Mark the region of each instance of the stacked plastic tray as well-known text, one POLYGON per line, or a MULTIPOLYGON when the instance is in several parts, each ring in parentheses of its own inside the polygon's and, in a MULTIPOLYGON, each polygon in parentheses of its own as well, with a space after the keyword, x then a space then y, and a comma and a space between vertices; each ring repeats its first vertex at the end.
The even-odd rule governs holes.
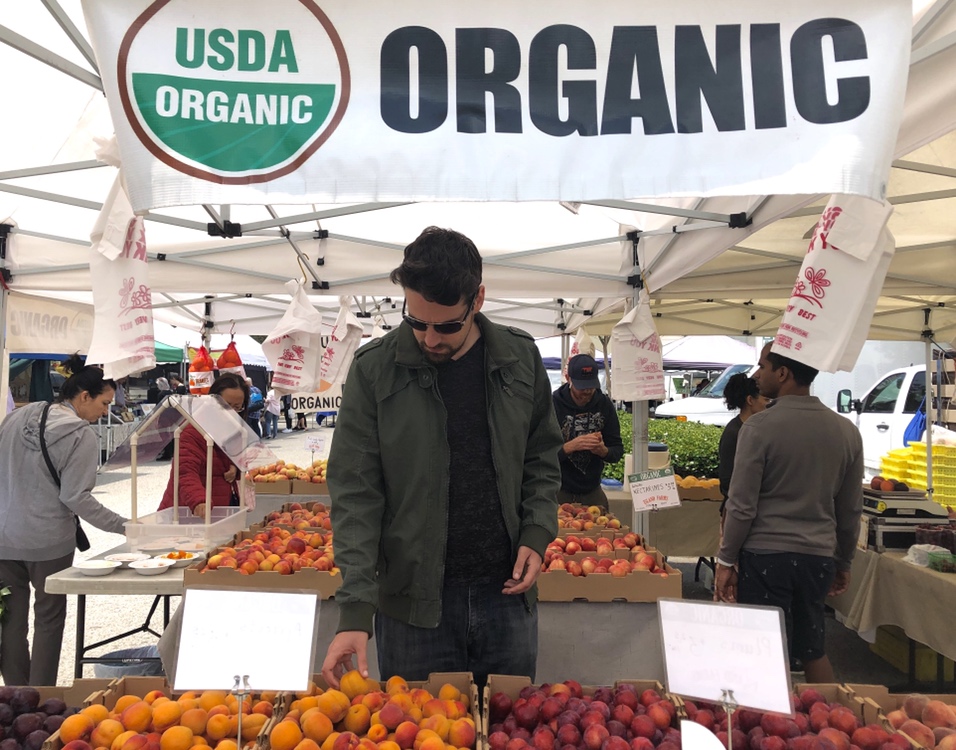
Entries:
MULTIPOLYGON (((932 445, 932 452, 934 501, 947 506, 956 506, 956 446, 932 445)), ((927 447, 925 443, 914 442, 909 445, 911 452, 907 474, 907 484, 916 489, 923 489, 927 488, 926 465, 926 455, 927 447)))

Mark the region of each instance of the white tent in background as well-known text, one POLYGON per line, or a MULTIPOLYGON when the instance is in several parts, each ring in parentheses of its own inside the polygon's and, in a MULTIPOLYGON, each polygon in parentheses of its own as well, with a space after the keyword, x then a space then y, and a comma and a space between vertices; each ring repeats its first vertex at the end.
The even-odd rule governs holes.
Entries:
POLYGON ((757 356, 753 347, 745 343, 727 336, 685 336, 675 341, 663 344, 662 349, 663 362, 665 369, 696 370, 721 370, 731 365, 745 363, 750 364, 756 362, 757 356))

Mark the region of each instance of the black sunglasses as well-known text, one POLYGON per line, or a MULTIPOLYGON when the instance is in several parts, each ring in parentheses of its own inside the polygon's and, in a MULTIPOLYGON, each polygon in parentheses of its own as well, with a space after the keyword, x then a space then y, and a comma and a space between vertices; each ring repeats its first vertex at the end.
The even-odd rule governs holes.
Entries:
POLYGON ((436 333, 443 335, 449 335, 457 333, 462 329, 468 318, 477 295, 477 293, 470 298, 464 315, 460 320, 438 323, 429 323, 418 319, 406 314, 407 299, 403 304, 402 316, 404 321, 416 331, 425 332, 430 326, 434 329, 436 333))

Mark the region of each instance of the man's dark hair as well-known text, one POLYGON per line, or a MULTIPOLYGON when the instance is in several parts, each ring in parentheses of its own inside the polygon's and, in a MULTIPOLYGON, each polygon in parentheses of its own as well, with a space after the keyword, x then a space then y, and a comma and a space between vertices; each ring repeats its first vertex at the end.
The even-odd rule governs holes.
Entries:
POLYGON ((786 367, 792 374, 795 382, 801 386, 810 386, 818 373, 818 370, 798 361, 780 355, 769 350, 767 354, 767 359, 771 364, 772 369, 776 370, 782 367, 786 367))
POLYGON ((451 307, 476 296, 482 278, 482 259, 474 243, 464 235, 453 230, 429 226, 405 249, 403 263, 391 272, 390 281, 420 294, 428 301, 451 307))

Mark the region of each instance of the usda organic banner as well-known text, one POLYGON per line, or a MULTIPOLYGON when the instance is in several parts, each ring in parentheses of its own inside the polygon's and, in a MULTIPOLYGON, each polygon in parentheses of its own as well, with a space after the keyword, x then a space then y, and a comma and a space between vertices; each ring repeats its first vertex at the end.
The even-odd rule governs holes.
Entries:
POLYGON ((440 0, 413 0, 409 3, 293 0, 82 0, 120 144, 135 209, 199 203, 318 203, 378 200, 575 200, 663 196, 833 192, 882 197, 901 113, 910 44, 911 12, 909 0, 809 0, 803 3, 768 3, 764 0, 641 2, 631 0, 451 3, 440 0))

